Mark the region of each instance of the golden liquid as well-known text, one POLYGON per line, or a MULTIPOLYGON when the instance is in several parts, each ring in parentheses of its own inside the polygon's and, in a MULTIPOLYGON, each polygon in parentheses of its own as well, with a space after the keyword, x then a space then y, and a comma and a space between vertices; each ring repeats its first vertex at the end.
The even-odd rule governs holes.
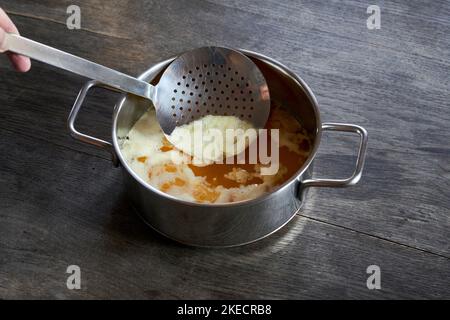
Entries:
MULTIPOLYGON (((251 174, 256 174, 255 165, 253 164, 212 164, 207 166, 201 167, 189 164, 189 166, 196 176, 203 176, 209 184, 214 187, 221 185, 226 188, 232 188, 236 187, 263 183, 262 179, 258 177, 254 177, 248 180, 244 183, 239 183, 233 180, 231 180, 225 177, 228 173, 232 172, 234 168, 244 169, 251 174)), ((292 175, 300 169, 306 159, 296 153, 291 151, 286 147, 281 147, 279 153, 279 161, 281 165, 286 167, 287 171, 277 183, 277 184, 281 184, 288 180, 292 175)))
MULTIPOLYGON (((248 155, 249 151, 247 147, 246 154, 246 164, 236 164, 237 161, 234 161, 235 164, 213 164, 205 166, 196 166, 192 164, 189 164, 190 169, 193 171, 194 175, 204 177, 207 183, 213 188, 220 185, 226 188, 233 188, 255 184, 260 184, 264 181, 259 177, 253 177, 249 179, 244 183, 235 181, 227 178, 226 175, 236 169, 242 169, 253 175, 257 174, 256 168, 255 164, 248 164, 248 155)), ((276 184, 279 185, 285 182, 297 172, 302 166, 306 160, 306 156, 297 153, 290 150, 288 147, 282 146, 279 150, 279 161, 280 167, 284 166, 287 171, 277 180, 276 184)), ((279 120, 274 117, 274 112, 271 111, 268 121, 265 128, 270 129, 290 130, 290 128, 281 127, 279 120)), ((299 148, 304 151, 309 151, 311 146, 310 146, 309 140, 303 140, 299 148)), ((160 150, 164 152, 172 150, 173 146, 166 139, 163 146, 160 150)), ((268 145, 268 154, 270 154, 270 142, 268 145)), ((268 141, 270 141, 270 130, 268 132, 268 141)), ((272 106, 271 110, 278 108, 277 106, 272 106)))

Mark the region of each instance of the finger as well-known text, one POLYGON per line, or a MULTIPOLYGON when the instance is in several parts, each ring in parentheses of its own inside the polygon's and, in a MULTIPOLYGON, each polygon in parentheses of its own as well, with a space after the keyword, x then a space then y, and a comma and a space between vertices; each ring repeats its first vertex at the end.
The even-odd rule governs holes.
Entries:
POLYGON ((30 59, 24 56, 13 53, 8 52, 7 55, 12 63, 16 71, 22 72, 26 72, 30 70, 31 66, 31 62, 30 59))
MULTIPOLYGON (((0 8, 0 29, 4 29, 0 31, 0 43, 2 43, 4 38, 4 31, 10 33, 14 33, 19 34, 19 33, 15 25, 4 11, 4 10, 0 8)), ((11 62, 16 70, 20 72, 25 72, 29 70, 31 66, 31 62, 29 58, 24 56, 19 55, 14 53, 8 53, 7 54, 11 62)))
POLYGON ((0 8, 0 27, 4 29, 6 32, 11 33, 19 33, 16 27, 4 10, 0 8))
POLYGON ((5 32, 0 26, 0 52, 4 53, 3 52, 5 51, 4 46, 5 36, 5 32))

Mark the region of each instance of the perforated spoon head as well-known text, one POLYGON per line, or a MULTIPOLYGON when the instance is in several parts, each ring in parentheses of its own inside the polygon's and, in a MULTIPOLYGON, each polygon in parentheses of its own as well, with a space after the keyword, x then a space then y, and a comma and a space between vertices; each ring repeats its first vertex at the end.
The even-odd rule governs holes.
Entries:
POLYGON ((6 33, 4 37, 0 52, 8 51, 18 53, 57 67, 98 81, 112 88, 140 96, 152 100, 155 106, 158 120, 163 131, 166 135, 170 135, 174 129, 209 114, 235 116, 247 121, 255 128, 263 128, 267 120, 270 109, 270 99, 267 85, 262 74, 254 63, 244 55, 235 50, 218 47, 206 47, 188 51, 177 58, 167 67, 156 87, 145 82, 112 69, 20 36, 16 34, 6 33))
POLYGON ((238 51, 220 47, 202 47, 182 54, 178 57, 167 67, 155 89, 155 95, 153 99, 159 124, 166 135, 170 135, 176 127, 184 125, 208 115, 235 116, 250 123, 256 130, 264 127, 269 116, 270 108, 270 97, 268 87, 263 75, 254 62, 238 51))

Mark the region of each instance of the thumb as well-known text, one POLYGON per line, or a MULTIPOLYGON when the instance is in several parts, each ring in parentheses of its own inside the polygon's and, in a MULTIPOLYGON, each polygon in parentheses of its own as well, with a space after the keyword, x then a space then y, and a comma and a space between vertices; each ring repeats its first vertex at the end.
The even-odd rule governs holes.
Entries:
POLYGON ((6 51, 5 37, 6 37, 5 31, 0 27, 0 53, 2 53, 6 51))
MULTIPOLYGON (((27 57, 16 54, 11 52, 6 53, 15 69, 20 72, 26 72, 30 69, 31 65, 30 59, 27 57)), ((5 30, 0 27, 0 53, 3 53, 7 51, 6 34, 5 30)))

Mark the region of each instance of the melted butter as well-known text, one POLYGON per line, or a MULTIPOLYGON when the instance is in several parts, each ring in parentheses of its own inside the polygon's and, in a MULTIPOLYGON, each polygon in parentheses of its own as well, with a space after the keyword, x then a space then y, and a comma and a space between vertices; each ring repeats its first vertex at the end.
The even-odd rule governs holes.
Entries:
MULTIPOLYGON (((234 164, 213 164, 205 166, 196 166, 189 163, 189 167, 196 176, 205 178, 208 183, 213 187, 222 186, 226 188, 237 188, 241 186, 247 186, 255 184, 261 184, 265 181, 259 177, 255 177, 258 173, 256 164, 248 164, 249 154, 248 146, 245 152, 246 164, 237 164, 237 158, 235 158, 234 164), (231 172, 237 169, 244 170, 254 177, 244 182, 238 182, 225 177, 231 172)), ((286 146, 279 147, 279 165, 285 167, 287 171, 283 175, 277 179, 276 184, 281 185, 297 172, 306 160, 305 156, 300 155, 296 152, 292 151, 286 146)), ((290 121, 285 121, 286 114, 280 114, 280 107, 272 107, 268 121, 265 127, 268 131, 268 139, 270 142, 270 129, 278 129, 282 130, 281 134, 286 133, 290 133, 299 134, 299 125, 297 121, 290 116, 290 121)), ((307 152, 310 146, 308 139, 303 139, 299 146, 301 150, 307 152)), ((272 145, 268 144, 268 152, 270 155, 272 145)))
MULTIPOLYGON (((254 184, 260 184, 264 182, 262 178, 258 177, 253 177, 242 184, 229 179, 225 176, 234 170, 232 169, 241 169, 246 171, 251 175, 258 175, 255 164, 213 164, 201 167, 190 164, 189 165, 195 176, 204 177, 209 184, 214 187, 221 185, 226 188, 236 188, 242 186, 246 186, 254 184)), ((305 160, 304 157, 290 150, 284 146, 279 148, 279 156, 280 166, 284 166, 287 170, 277 182, 277 186, 285 182, 300 169, 305 160)))
MULTIPOLYGON (((280 138, 279 157, 279 172, 272 176, 260 176, 261 164, 213 164, 198 166, 191 164, 176 164, 171 160, 171 156, 182 157, 189 157, 177 149, 167 140, 157 124, 154 111, 150 111, 141 118, 132 129, 129 134, 130 139, 126 141, 122 149, 125 158, 131 165, 132 169, 148 183, 167 193, 185 200, 207 203, 219 203, 230 202, 254 198, 289 180, 303 165, 310 151, 311 145, 310 137, 297 121, 285 110, 273 104, 266 129, 279 129, 280 138)), ((248 147, 245 151, 247 163, 248 163, 248 147)), ((268 154, 272 153, 268 144, 268 154)))
POLYGON ((145 163, 148 157, 144 156, 140 156, 142 157, 137 157, 137 160, 142 163, 145 163))
POLYGON ((170 151, 174 149, 174 146, 168 141, 166 137, 164 137, 163 140, 163 144, 160 148, 160 151, 165 152, 166 152, 170 151))
POLYGON ((190 167, 196 177, 197 176, 204 177, 209 184, 214 187, 221 185, 226 188, 236 188, 242 185, 260 184, 264 181, 260 178, 256 177, 249 179, 246 183, 239 183, 233 180, 231 180, 225 177, 228 174, 235 168, 243 169, 251 174, 256 174, 255 165, 251 164, 213 164, 201 167, 189 164, 189 169, 190 167))
POLYGON ((209 187, 202 184, 199 184, 195 186, 193 191, 193 195, 196 201, 201 202, 208 202, 212 203, 216 201, 220 194, 219 192, 214 190, 209 187))

